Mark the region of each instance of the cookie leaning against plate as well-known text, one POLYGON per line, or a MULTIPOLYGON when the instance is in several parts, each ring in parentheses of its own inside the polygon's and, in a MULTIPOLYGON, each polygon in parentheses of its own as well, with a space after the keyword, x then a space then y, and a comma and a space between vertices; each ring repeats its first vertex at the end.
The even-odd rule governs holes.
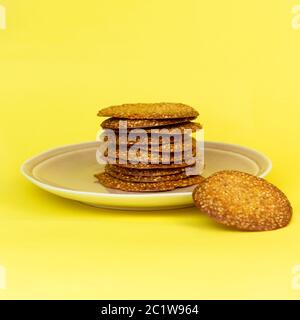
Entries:
POLYGON ((214 174, 203 181, 199 186, 194 189, 193 196, 194 202, 197 207, 220 223, 240 230, 253 231, 263 231, 272 230, 284 227, 290 222, 292 214, 292 209, 289 201, 282 191, 270 183, 265 180, 246 173, 235 171, 222 171, 214 174))
POLYGON ((193 108, 187 105, 180 103, 167 103, 163 102, 161 103, 143 103, 127 104, 112 106, 102 109, 98 112, 98 116, 105 117, 110 117, 132 119, 163 119, 186 118, 198 117, 198 112, 193 108))
POLYGON ((126 121, 126 124, 127 128, 140 128, 157 127, 182 123, 188 122, 195 119, 195 117, 191 117, 189 118, 165 119, 131 119, 111 118, 107 119, 101 123, 101 127, 105 129, 119 129, 120 126, 124 125, 124 121, 126 121))
POLYGON ((204 178, 201 176, 193 176, 183 179, 175 181, 171 181, 151 182, 150 183, 146 182, 133 182, 123 181, 119 179, 112 177, 103 171, 102 173, 96 174, 95 176, 102 185, 107 188, 117 189, 125 191, 140 192, 153 192, 175 190, 173 189, 194 185, 200 183, 204 178))

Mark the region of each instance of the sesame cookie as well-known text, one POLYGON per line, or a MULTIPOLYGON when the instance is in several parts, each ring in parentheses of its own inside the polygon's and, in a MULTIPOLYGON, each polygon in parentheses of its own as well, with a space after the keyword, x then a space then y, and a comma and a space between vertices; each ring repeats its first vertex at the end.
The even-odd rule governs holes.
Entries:
POLYGON ((191 150, 196 150, 196 140, 193 138, 194 139, 190 140, 186 143, 173 143, 167 144, 169 143, 157 145, 153 144, 154 145, 141 145, 140 148, 142 150, 147 150, 151 152, 161 152, 159 153, 166 152, 176 153, 179 152, 184 152, 182 151, 193 149, 191 150))
POLYGON ((130 175, 118 172, 112 169, 108 166, 105 167, 105 172, 111 176, 118 179, 125 181, 134 182, 152 182, 171 181, 180 180, 189 177, 185 172, 184 172, 177 174, 164 175, 152 176, 132 175, 130 175))
POLYGON ((180 174, 185 172, 185 168, 180 168, 160 169, 148 169, 144 170, 142 169, 138 169, 126 168, 115 165, 108 164, 107 167, 109 167, 109 170, 113 171, 117 173, 130 175, 135 176, 152 177, 169 175, 176 174, 180 174))
POLYGON ((192 176, 184 179, 173 181, 148 182, 135 182, 123 181, 119 179, 115 178, 104 172, 94 175, 102 185, 107 188, 117 189, 125 191, 140 192, 155 192, 172 190, 178 188, 185 187, 197 184, 201 182, 204 178, 200 176, 192 176))
POLYGON ((190 164, 183 162, 179 164, 150 164, 139 163, 137 164, 129 164, 131 163, 123 164, 117 163, 116 166, 119 166, 123 168, 138 169, 150 170, 151 169, 161 169, 184 168, 194 166, 196 162, 190 164))
POLYGON ((128 159, 125 157, 117 155, 116 157, 112 157, 105 155, 105 158, 101 158, 105 161, 110 164, 129 165, 127 166, 134 165, 146 165, 150 164, 160 166, 160 165, 167 166, 165 165, 184 167, 189 164, 191 165, 195 164, 196 160, 195 155, 186 157, 182 153, 178 154, 170 154, 170 156, 166 156, 162 154, 157 153, 149 154, 140 154, 137 158, 137 156, 128 157, 128 159))
POLYGON ((188 122, 194 119, 195 119, 195 117, 189 118, 165 119, 127 119, 113 118, 109 118, 102 122, 101 127, 105 129, 119 129, 119 125, 124 125, 124 121, 126 121, 126 124, 127 128, 141 128, 154 127, 158 127, 175 124, 188 122))
POLYGON ((135 104, 127 104, 112 106, 102 109, 98 112, 98 116, 105 117, 125 118, 130 119, 163 119, 186 118, 192 118, 198 116, 198 112, 193 108, 187 105, 179 103, 137 103, 135 104))
POLYGON ((220 223, 240 230, 253 231, 261 231, 272 230, 284 227, 290 222, 292 214, 292 209, 290 203, 285 195, 276 187, 265 180, 246 173, 228 170, 215 173, 211 176, 203 181, 199 186, 194 189, 193 198, 196 206, 220 223))
POLYGON ((125 144, 130 146, 135 144, 136 142, 140 145, 154 145, 159 146, 157 145, 179 144, 184 143, 184 141, 188 141, 191 139, 186 139, 187 134, 183 134, 181 138, 181 140, 179 134, 175 137, 171 135, 163 135, 160 137, 156 135, 151 136, 151 134, 147 134, 145 137, 144 135, 138 136, 129 136, 125 133, 119 135, 117 131, 115 131, 114 135, 112 138, 111 134, 104 130, 101 134, 100 136, 100 140, 104 142, 108 142, 108 144, 112 144, 121 145, 125 144))
MULTIPOLYGON (((176 162, 183 160, 188 160, 196 156, 196 149, 192 147, 190 148, 185 148, 184 152, 168 152, 160 153, 159 151, 143 150, 140 149, 134 150, 127 149, 123 150, 115 149, 111 149, 111 153, 113 153, 113 157, 117 159, 130 160, 136 160, 143 163, 152 161, 161 162, 165 162, 170 160, 170 164, 176 162)), ((112 154, 109 154, 107 149, 104 153, 104 157, 110 157, 112 154)))
POLYGON ((161 136, 178 135, 186 134, 189 132, 187 130, 191 131, 191 133, 195 132, 198 130, 202 129, 202 125, 200 123, 192 122, 186 122, 184 123, 179 123, 174 125, 170 125, 161 127, 149 128, 141 128, 122 130, 115 130, 116 133, 123 134, 128 134, 131 132, 135 134, 141 134, 145 133, 153 135, 163 135, 161 136))
MULTIPOLYGON (((165 152, 176 153, 182 152, 185 150, 191 150, 189 149, 195 150, 196 148, 196 140, 193 139, 193 141, 183 145, 184 144, 173 143, 167 144, 169 143, 161 144, 152 144, 154 145, 142 144, 139 143, 135 146, 141 149, 140 150, 151 152, 157 152, 161 153, 165 152)), ((123 149, 127 147, 127 149, 129 149, 135 144, 133 143, 129 143, 127 144, 108 144, 108 148, 111 148, 116 147, 116 149, 119 147, 123 149)))

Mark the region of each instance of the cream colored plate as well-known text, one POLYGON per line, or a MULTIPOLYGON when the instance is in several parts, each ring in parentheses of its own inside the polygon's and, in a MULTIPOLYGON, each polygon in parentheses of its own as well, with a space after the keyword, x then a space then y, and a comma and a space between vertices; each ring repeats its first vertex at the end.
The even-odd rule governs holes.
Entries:
MULTIPOLYGON (((156 210, 161 209, 187 207, 193 205, 192 196, 193 187, 181 188, 173 191, 152 193, 142 193, 126 192, 105 188, 97 182, 93 175, 103 170, 103 166, 100 166, 96 161, 96 152, 99 142, 88 142, 79 144, 65 146, 51 150, 36 156, 26 161, 21 168, 21 172, 26 178, 39 187, 57 195, 89 204, 101 207, 128 210, 156 210)), ((264 178, 271 169, 272 165, 270 160, 262 154, 250 149, 236 145, 214 142, 205 142, 205 169, 202 175, 207 176, 215 172, 226 169, 231 169, 238 170, 253 174, 264 178)))

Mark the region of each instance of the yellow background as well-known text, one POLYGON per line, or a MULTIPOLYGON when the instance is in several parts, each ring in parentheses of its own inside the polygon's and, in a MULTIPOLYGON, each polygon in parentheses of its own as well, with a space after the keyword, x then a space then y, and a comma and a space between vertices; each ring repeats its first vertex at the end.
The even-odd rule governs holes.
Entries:
POLYGON ((60 0, 0 0, 7 10, 7 30, 0 30, 0 136, 1 151, 0 264, 7 270, 7 290, 0 290, 0 298, 85 298, 89 299, 114 298, 230 298, 300 298, 300 291, 291 288, 293 266, 300 263, 299 179, 300 99, 299 81, 300 71, 300 31, 292 28, 292 8, 298 0, 207 1, 201 0, 113 0, 109 1, 91 0, 82 1, 60 0), (241 144, 262 151, 272 159, 274 167, 268 179, 286 192, 294 208, 293 221, 288 228, 272 232, 258 233, 234 232, 218 226, 194 208, 159 212, 127 212, 98 209, 62 199, 40 190, 20 176, 19 167, 24 160, 35 154, 60 145, 93 140, 100 123, 95 115, 100 107, 127 102, 151 102, 156 101, 177 101, 196 106, 206 130, 206 139, 241 144))

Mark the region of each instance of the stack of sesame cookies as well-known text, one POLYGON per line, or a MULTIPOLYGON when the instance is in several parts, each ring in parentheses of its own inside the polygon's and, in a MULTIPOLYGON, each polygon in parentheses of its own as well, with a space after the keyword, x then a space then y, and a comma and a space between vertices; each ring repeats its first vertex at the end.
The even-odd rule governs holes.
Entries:
POLYGON ((103 117, 108 117, 101 125, 104 130, 102 134, 103 140, 107 145, 103 155, 107 163, 104 172, 95 175, 99 182, 106 187, 126 191, 142 192, 165 191, 198 184, 204 179, 196 172, 191 173, 186 168, 193 168, 197 162, 196 147, 196 141, 191 134, 202 128, 200 124, 192 121, 198 116, 198 112, 188 105, 176 103, 141 103, 137 104, 127 104, 105 108, 99 111, 98 116, 103 117))

